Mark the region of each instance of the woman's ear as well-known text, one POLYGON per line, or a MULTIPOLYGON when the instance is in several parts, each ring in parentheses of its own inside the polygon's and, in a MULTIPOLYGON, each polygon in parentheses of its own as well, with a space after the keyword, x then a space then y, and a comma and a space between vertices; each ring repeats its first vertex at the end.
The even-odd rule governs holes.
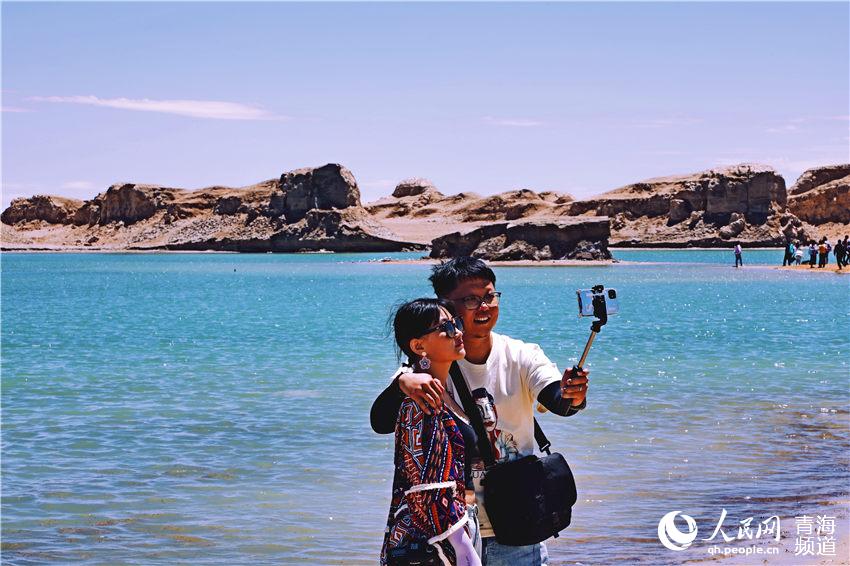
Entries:
POLYGON ((425 353, 425 349, 423 341, 419 338, 412 338, 409 343, 409 347, 411 351, 420 356, 421 356, 425 353))

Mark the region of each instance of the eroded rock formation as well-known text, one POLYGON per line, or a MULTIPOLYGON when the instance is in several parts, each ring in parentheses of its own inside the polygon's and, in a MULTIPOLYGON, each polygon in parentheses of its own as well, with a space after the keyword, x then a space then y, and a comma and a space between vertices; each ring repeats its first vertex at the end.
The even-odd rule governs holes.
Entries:
POLYGON ((590 199, 569 203, 566 213, 570 215, 607 215, 612 217, 611 245, 632 246, 726 246, 738 241, 752 245, 780 245, 783 237, 780 230, 779 220, 786 207, 786 191, 784 179, 769 166, 750 164, 742 164, 732 167, 705 171, 696 174, 656 178, 626 186, 590 199))
POLYGON ((662 247, 754 245, 781 246, 787 239, 808 240, 834 228, 841 230, 850 223, 850 164, 817 168, 805 172, 787 193, 784 179, 768 166, 745 164, 687 175, 656 178, 626 186, 589 199, 576 201, 568 194, 520 189, 487 196, 471 193, 444 195, 427 179, 402 180, 390 196, 361 206, 359 189, 352 172, 336 163, 319 167, 298 169, 269 180, 239 189, 217 186, 194 190, 120 182, 88 201, 41 195, 15 200, 2 215, 2 236, 4 249, 178 249, 250 251, 388 251, 422 249, 434 241, 434 257, 469 252, 493 259, 606 257, 609 233, 611 245, 662 247), (604 235, 595 230, 604 217, 604 235))
POLYGON ((396 251, 425 248, 421 244, 404 241, 384 226, 372 220, 361 206, 358 187, 352 173, 336 163, 316 168, 305 168, 285 173, 279 178, 242 188, 212 187, 194 191, 150 185, 126 183, 112 185, 108 190, 85 202, 55 197, 37 197, 16 201, 3 215, 4 247, 52 248, 81 247, 100 249, 151 249, 251 251, 396 251))
POLYGON ((419 219, 438 218, 462 223, 525 219, 556 214, 560 206, 573 201, 572 195, 551 192, 537 193, 528 189, 513 190, 485 197, 475 193, 463 193, 447 196, 437 190, 429 180, 417 179, 404 181, 397 186, 390 197, 386 197, 365 205, 366 210, 378 218, 388 218, 411 217, 419 219))
POLYGON ((494 261, 570 259, 612 259, 608 249, 609 221, 607 217, 563 218, 559 222, 527 221, 512 223, 503 222, 486 225, 464 233, 457 232, 435 239, 432 243, 431 258, 444 258, 468 255, 494 261))
POLYGON ((789 191, 788 204, 788 210, 797 217, 806 222, 816 225, 828 223, 850 223, 850 164, 845 164, 806 170, 789 191))
POLYGON ((37 221, 41 221, 52 224, 71 224, 79 208, 83 205, 83 201, 58 196, 44 195, 36 195, 29 198, 15 198, 10 205, 0 216, 2 223, 9 225, 37 221))

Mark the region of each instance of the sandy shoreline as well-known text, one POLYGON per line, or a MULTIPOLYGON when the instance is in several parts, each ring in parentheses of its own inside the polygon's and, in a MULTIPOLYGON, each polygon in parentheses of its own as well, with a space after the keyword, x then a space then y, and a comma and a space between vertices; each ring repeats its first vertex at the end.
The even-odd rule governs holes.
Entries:
POLYGON ((812 267, 807 264, 788 266, 774 266, 774 269, 792 271, 818 272, 823 273, 827 273, 846 274, 850 273, 850 267, 846 267, 839 271, 837 264, 833 263, 829 263, 824 268, 812 267))

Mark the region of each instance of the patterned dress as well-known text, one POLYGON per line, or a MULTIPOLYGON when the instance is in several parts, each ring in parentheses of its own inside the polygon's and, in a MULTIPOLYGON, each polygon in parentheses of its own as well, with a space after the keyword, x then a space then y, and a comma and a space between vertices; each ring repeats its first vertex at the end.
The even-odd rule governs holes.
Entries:
POLYGON ((386 566, 388 549, 406 546, 412 542, 427 542, 434 545, 443 563, 449 565, 455 563, 455 553, 447 538, 459 529, 464 528, 468 520, 464 496, 464 439, 450 411, 444 405, 433 417, 424 414, 410 398, 406 398, 401 405, 395 431, 395 468, 391 503, 381 555, 381 564, 386 566))

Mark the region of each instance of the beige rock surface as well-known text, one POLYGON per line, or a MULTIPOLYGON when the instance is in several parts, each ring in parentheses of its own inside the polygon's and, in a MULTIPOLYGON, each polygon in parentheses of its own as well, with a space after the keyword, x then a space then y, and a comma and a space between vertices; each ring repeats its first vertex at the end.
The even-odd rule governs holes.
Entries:
POLYGON ((351 172, 336 163, 321 167, 300 169, 284 174, 279 178, 240 188, 212 187, 193 191, 159 186, 128 183, 115 184, 106 191, 83 203, 55 197, 34 197, 34 203, 17 202, 4 213, 2 229, 3 249, 169 250, 260 251, 395 251, 424 248, 419 244, 406 241, 370 217, 360 205, 359 190, 351 172))
MULTIPOLYGON (((499 223, 539 222, 552 224, 610 216, 610 246, 687 247, 731 246, 739 242, 746 246, 781 246, 786 238, 803 240, 850 231, 850 164, 807 170, 787 194, 784 179, 768 166, 748 164, 690 174, 654 178, 579 201, 566 194, 520 189, 488 196, 471 193, 444 195, 428 179, 408 179, 399 183, 391 195, 361 206, 359 189, 352 172, 338 164, 299 169, 241 189, 217 186, 194 190, 130 183, 116 184, 87 202, 45 195, 15 200, 2 216, 2 245, 4 249, 170 249, 257 251, 291 251, 324 249, 342 251, 389 251, 427 246, 435 239, 454 233, 463 234, 499 223)), ((510 241, 501 247, 495 239, 484 247, 511 256, 510 241)))
POLYGON ((556 221, 528 220, 517 222, 502 222, 490 223, 469 231, 452 233, 433 240, 430 258, 446 258, 461 255, 469 255, 492 261, 580 259, 593 260, 603 260, 612 259, 607 247, 610 230, 608 217, 564 217, 556 221))
POLYGON ((693 174, 654 178, 617 189, 590 199, 570 203, 566 207, 566 215, 607 215, 612 217, 611 246, 703 247, 728 246, 738 242, 750 246, 781 245, 784 238, 780 228, 780 215, 786 206, 786 191, 784 179, 770 166, 747 163, 725 168, 709 170, 693 174))
POLYGON ((806 222, 816 225, 831 223, 850 224, 850 164, 845 164, 813 169, 805 171, 789 191, 788 204, 788 210, 797 217, 806 222))
POLYGON ((68 224, 72 221, 77 211, 83 204, 81 200, 49 195, 36 195, 29 198, 15 198, 10 205, 0 216, 3 224, 14 224, 32 221, 41 220, 54 224, 68 224))

